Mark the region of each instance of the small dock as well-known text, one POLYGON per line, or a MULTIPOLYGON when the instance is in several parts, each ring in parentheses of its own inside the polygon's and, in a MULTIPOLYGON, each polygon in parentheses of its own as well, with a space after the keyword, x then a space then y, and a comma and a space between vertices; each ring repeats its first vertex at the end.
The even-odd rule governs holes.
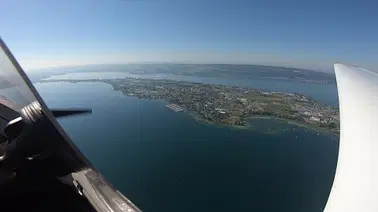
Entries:
POLYGON ((166 107, 171 109, 176 112, 179 112, 185 110, 183 108, 178 105, 174 104, 170 104, 166 105, 166 107))

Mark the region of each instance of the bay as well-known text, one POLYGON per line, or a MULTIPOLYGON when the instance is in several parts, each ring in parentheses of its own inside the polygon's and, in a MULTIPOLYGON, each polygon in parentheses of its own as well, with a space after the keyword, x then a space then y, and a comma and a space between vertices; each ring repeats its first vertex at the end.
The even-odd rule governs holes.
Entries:
MULTIPOLYGON (((145 100, 124 96, 118 91, 113 91, 111 86, 103 83, 75 83, 56 82, 52 83, 36 83, 35 86, 49 107, 90 107, 94 110, 92 115, 81 116, 61 119, 59 121, 78 147, 99 170, 122 192, 144 211, 323 211, 331 187, 336 165, 338 146, 338 136, 316 132, 280 121, 272 120, 251 120, 252 129, 245 130, 198 122, 185 113, 176 113, 164 107, 166 102, 158 100, 145 100)), ((268 85, 265 80, 265 85, 270 87, 279 85, 268 85)), ((310 91, 319 94, 324 91, 310 91)))

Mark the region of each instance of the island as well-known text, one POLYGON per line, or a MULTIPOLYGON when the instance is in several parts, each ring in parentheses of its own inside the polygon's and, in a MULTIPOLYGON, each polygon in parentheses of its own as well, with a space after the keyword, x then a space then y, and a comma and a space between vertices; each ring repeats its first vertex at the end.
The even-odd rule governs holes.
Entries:
POLYGON ((177 112, 182 111, 189 112, 194 118, 211 123, 243 127, 247 126, 249 118, 256 118, 266 117, 275 118, 289 121, 318 130, 324 130, 338 134, 340 122, 338 109, 318 102, 302 94, 261 90, 249 88, 233 86, 218 85, 161 79, 125 78, 123 79, 100 79, 78 80, 49 80, 41 82, 59 81, 60 82, 103 82, 112 85, 114 90, 121 91, 124 95, 129 96, 146 99, 160 99, 168 101, 167 107, 177 112))

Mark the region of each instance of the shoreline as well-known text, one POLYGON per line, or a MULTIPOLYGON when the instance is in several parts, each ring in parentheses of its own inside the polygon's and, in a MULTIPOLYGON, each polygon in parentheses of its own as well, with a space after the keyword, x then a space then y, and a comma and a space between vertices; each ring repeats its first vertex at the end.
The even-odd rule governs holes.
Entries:
POLYGON ((245 126, 239 125, 233 125, 221 123, 217 123, 206 120, 194 115, 192 115, 192 113, 188 111, 188 114, 197 121, 203 122, 203 123, 207 124, 216 125, 224 127, 229 127, 234 129, 245 130, 251 129, 251 125, 248 121, 248 120, 255 119, 266 119, 282 121, 287 122, 287 124, 288 124, 304 128, 315 131, 315 132, 326 133, 330 133, 334 135, 340 136, 340 134, 334 131, 323 128, 317 127, 315 126, 302 123, 293 121, 288 119, 286 119, 270 116, 262 116, 260 115, 247 117, 246 120, 246 124, 245 126))
POLYGON ((313 125, 307 124, 301 122, 297 122, 289 119, 285 119, 277 117, 269 116, 255 115, 257 116, 251 116, 245 119, 273 119, 287 122, 289 124, 294 125, 312 130, 316 131, 317 132, 329 133, 334 134, 340 136, 340 134, 335 131, 333 131, 329 129, 318 127, 313 125))
MULTIPOLYGON (((255 119, 271 119, 288 122, 286 123, 292 125, 293 125, 311 130, 322 133, 329 133, 335 135, 340 136, 340 132, 335 131, 327 128, 324 128, 317 126, 289 119, 286 119, 274 116, 264 115, 253 115, 246 117, 245 118, 246 125, 237 125, 222 123, 218 123, 214 122, 204 119, 199 116, 193 111, 191 111, 186 108, 182 106, 179 107, 183 109, 183 110, 179 112, 187 113, 188 114, 197 121, 199 121, 206 124, 216 125, 225 127, 229 127, 233 129, 246 130, 251 129, 251 125, 248 120, 255 119)), ((162 100, 167 104, 175 104, 163 99, 159 99, 141 98, 137 97, 140 99, 158 100, 162 100)), ((113 88, 113 90, 118 91, 120 89, 116 89, 113 85, 109 83, 113 88)), ((122 92, 122 95, 132 97, 127 94, 122 92)))

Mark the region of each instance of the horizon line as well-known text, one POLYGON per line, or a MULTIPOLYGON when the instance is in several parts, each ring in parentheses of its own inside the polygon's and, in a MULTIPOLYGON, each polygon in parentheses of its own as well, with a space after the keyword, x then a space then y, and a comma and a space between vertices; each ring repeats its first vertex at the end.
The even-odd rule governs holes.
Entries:
POLYGON ((35 68, 25 69, 23 68, 25 72, 32 71, 38 71, 48 69, 65 68, 86 67, 92 66, 121 65, 161 65, 165 64, 170 65, 232 65, 239 66, 237 65, 255 66, 272 67, 290 69, 296 69, 300 70, 311 71, 320 72, 328 74, 333 74, 335 73, 331 71, 331 72, 323 70, 317 69, 305 68, 295 67, 283 65, 269 65, 265 64, 247 63, 205 63, 173 62, 131 62, 129 63, 96 63, 86 64, 70 65, 52 66, 40 68, 35 68))

